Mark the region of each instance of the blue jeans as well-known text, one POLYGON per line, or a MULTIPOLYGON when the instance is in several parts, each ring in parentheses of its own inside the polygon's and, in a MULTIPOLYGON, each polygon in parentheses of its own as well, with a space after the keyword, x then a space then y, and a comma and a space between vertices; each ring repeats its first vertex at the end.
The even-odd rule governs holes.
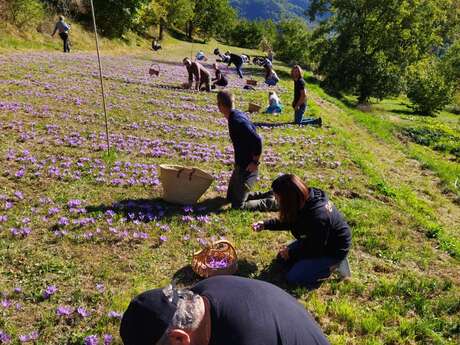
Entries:
POLYGON ((302 125, 316 124, 317 119, 312 117, 304 117, 304 114, 308 105, 304 104, 300 106, 301 107, 297 110, 295 110, 295 116, 294 120, 295 124, 302 125))
MULTIPOLYGON (((289 284, 303 286, 312 289, 316 288, 321 284, 321 280, 328 278, 331 274, 331 267, 337 265, 341 260, 331 257, 320 257, 316 258, 302 259, 291 264, 286 277, 289 284)), ((288 246, 289 250, 296 251, 300 245, 301 242, 297 240, 292 243, 288 246)))

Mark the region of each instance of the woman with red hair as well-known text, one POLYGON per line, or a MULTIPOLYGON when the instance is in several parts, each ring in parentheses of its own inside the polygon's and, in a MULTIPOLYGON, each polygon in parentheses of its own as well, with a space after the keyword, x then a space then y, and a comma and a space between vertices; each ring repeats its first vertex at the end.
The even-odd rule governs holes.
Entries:
POLYGON ((301 285, 310 288, 316 288, 322 280, 330 276, 333 269, 346 259, 351 245, 351 232, 349 227, 342 215, 331 202, 322 190, 306 186, 297 175, 286 174, 279 177, 272 183, 272 189, 279 205, 279 218, 253 223, 253 229, 257 232, 265 229, 274 231, 285 230, 290 230, 296 240, 288 246, 281 249, 278 256, 288 267, 287 280, 289 284, 301 285))

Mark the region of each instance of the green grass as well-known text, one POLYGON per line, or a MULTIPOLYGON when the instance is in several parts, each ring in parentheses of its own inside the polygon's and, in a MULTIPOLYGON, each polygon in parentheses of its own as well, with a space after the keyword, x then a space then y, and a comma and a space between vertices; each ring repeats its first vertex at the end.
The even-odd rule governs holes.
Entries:
MULTIPOLYGON (((460 307, 459 270, 460 206, 456 204, 455 177, 460 175, 458 165, 449 150, 438 150, 437 142, 421 145, 401 134, 405 128, 442 128, 441 141, 448 135, 458 136, 458 117, 448 112, 429 120, 404 113, 408 108, 399 100, 386 100, 368 114, 328 95, 317 84, 309 84, 309 114, 323 117, 323 128, 285 126, 258 129, 264 138, 266 154, 278 157, 277 165, 262 164, 258 190, 265 190, 280 172, 295 172, 313 186, 323 188, 346 217, 353 230, 353 247, 350 257, 353 279, 340 283, 334 276, 313 293, 300 289, 287 289, 311 311, 333 344, 457 344, 459 340, 460 307)), ((119 230, 142 231, 149 235, 148 240, 118 239, 109 233, 109 225, 102 218, 106 209, 98 207, 129 199, 147 199, 159 207, 167 207, 156 199, 161 195, 161 188, 146 186, 123 187, 97 183, 86 165, 81 180, 27 177, 19 179, 0 173, 0 194, 12 195, 18 189, 24 193, 24 200, 6 212, 0 202, 0 214, 8 213, 8 221, 0 224, 0 291, 10 292, 14 286, 22 286, 23 295, 11 299, 22 304, 22 310, 0 309, 0 328, 16 337, 36 329, 40 330, 39 344, 81 344, 87 334, 118 333, 118 321, 107 317, 108 310, 123 311, 133 296, 142 291, 169 283, 174 276, 184 285, 197 280, 186 268, 194 251, 198 249, 197 238, 226 237, 235 244, 241 261, 239 274, 253 278, 266 279, 287 288, 271 264, 279 246, 292 239, 288 233, 252 233, 249 224, 268 215, 227 210, 211 215, 209 223, 182 221, 182 208, 169 207, 162 219, 147 223, 117 223, 124 214, 118 213, 113 220, 119 230), (87 215, 96 218, 96 224, 84 227, 70 226, 71 233, 80 235, 101 228, 104 236, 90 240, 71 237, 60 239, 53 236, 53 226, 63 214, 72 220, 81 218, 68 212, 65 206, 70 199, 81 199, 90 208, 87 215), (91 318, 66 322, 55 315, 57 305, 84 306, 92 311, 91 318), (9 228, 19 226, 24 217, 31 218, 32 235, 23 239, 13 239, 9 228), (64 211, 43 223, 49 207, 40 205, 39 196, 49 196, 64 211), (43 301, 40 294, 48 284, 56 284, 59 290, 50 300, 43 301), (94 290, 97 283, 106 285, 104 294, 94 290), (169 237, 166 242, 159 246, 160 235, 169 237), (162 225, 169 225, 170 231, 161 230, 162 225)), ((23 163, 5 160, 7 149, 28 150, 40 160, 51 155, 99 159, 113 170, 118 161, 157 165, 165 162, 199 166, 215 173, 230 172, 230 166, 214 159, 199 162, 177 156, 156 158, 134 149, 132 153, 118 149, 96 151, 90 146, 76 147, 56 144, 52 135, 46 132, 46 125, 60 125, 67 134, 78 131, 85 137, 93 132, 104 133, 97 82, 90 74, 97 69, 92 53, 66 57, 59 53, 40 52, 32 61, 26 59, 28 50, 0 71, 1 81, 25 81, 32 77, 34 83, 0 83, 1 102, 28 104, 32 110, 0 111, 0 159, 5 171, 15 173, 23 163), (4 124, 20 120, 28 134, 33 126, 36 135, 31 138, 21 138, 18 131, 4 124), (83 100, 82 105, 76 105, 75 98, 83 100), (56 95, 68 97, 64 103, 56 95)), ((142 80, 141 75, 149 66, 152 55, 147 48, 103 41, 104 60, 111 132, 120 135, 212 145, 224 152, 229 143, 223 115, 201 108, 189 110, 189 105, 215 105, 215 94, 200 94, 157 88, 157 84, 179 83, 185 75, 163 75, 162 79, 142 80)), ((203 45, 187 43, 168 37, 157 58, 174 64, 198 49, 211 53, 218 43, 203 45)), ((245 109, 249 101, 267 102, 267 91, 248 92, 235 87, 238 105, 245 109)), ((254 122, 283 123, 292 121, 293 113, 286 107, 286 112, 276 117, 260 114, 251 115, 254 122)), ((289 106, 292 95, 292 81, 283 79, 279 93, 284 104, 289 106)), ((13 43, 3 43, 17 38, 0 40, 7 57, 13 52, 13 43)), ((214 184, 204 198, 220 195, 214 184)), ((17 47, 32 49, 34 45, 23 40, 17 47)), ((289 66, 277 65, 282 75, 286 75, 289 66)), ((42 49, 60 49, 56 44, 42 49)))

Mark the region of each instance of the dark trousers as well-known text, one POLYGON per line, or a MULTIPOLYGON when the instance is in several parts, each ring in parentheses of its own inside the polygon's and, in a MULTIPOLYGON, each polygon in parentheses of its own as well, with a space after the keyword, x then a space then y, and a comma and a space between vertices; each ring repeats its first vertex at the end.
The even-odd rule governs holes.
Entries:
POLYGON ((232 208, 245 210, 258 211, 277 211, 279 207, 273 194, 271 191, 266 193, 257 192, 253 193, 250 192, 257 180, 258 175, 257 171, 251 173, 240 167, 235 167, 230 179, 227 192, 227 200, 231 203, 232 208))
POLYGON ((63 33, 59 33, 59 35, 63 41, 63 49, 65 53, 68 52, 70 52, 69 42, 69 38, 68 33, 62 32, 63 33))
POLYGON ((236 63, 235 66, 238 74, 240 78, 243 78, 242 65, 243 67, 243 61, 236 63))

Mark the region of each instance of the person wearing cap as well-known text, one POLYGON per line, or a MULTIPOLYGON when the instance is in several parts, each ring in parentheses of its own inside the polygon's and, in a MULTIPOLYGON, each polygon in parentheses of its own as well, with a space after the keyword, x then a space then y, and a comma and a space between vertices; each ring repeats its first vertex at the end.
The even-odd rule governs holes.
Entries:
POLYGON ((70 25, 65 22, 65 19, 63 15, 59 16, 59 20, 55 25, 54 31, 51 35, 53 38, 55 34, 57 31, 63 42, 63 47, 64 53, 70 52, 69 37, 70 25))
POLYGON ((217 95, 217 103, 219 111, 224 115, 228 122, 229 134, 233 145, 235 161, 233 171, 229 183, 227 191, 227 199, 235 209, 258 211, 276 211, 278 208, 276 201, 271 191, 266 193, 258 192, 250 192, 258 178, 258 171, 262 149, 262 139, 257 133, 255 125, 249 119, 246 114, 234 108, 234 97, 229 91, 220 91, 217 95))
POLYGON ((188 58, 184 58, 183 61, 184 66, 187 68, 188 73, 189 87, 191 88, 195 78, 195 90, 201 90, 202 86, 205 86, 205 90, 210 93, 211 87, 210 83, 211 79, 211 75, 209 71, 198 62, 192 61, 188 58))
POLYGON ((328 198, 324 191, 313 187, 308 188, 298 176, 290 174, 285 174, 274 180, 272 184, 272 189, 279 204, 279 218, 253 223, 253 230, 257 232, 265 229, 275 231, 290 230, 296 240, 289 245, 282 248, 277 255, 287 270, 287 282, 294 285, 301 285, 311 289, 318 287, 321 281, 329 277, 334 269, 339 268, 346 259, 351 246, 351 233, 350 228, 342 215, 328 198))
POLYGON ((121 319, 120 334, 124 345, 329 345, 327 338, 308 311, 295 299, 280 288, 266 282, 235 276, 217 276, 203 280, 188 290, 178 290, 170 286, 163 289, 156 289, 144 292, 133 299, 121 319))

